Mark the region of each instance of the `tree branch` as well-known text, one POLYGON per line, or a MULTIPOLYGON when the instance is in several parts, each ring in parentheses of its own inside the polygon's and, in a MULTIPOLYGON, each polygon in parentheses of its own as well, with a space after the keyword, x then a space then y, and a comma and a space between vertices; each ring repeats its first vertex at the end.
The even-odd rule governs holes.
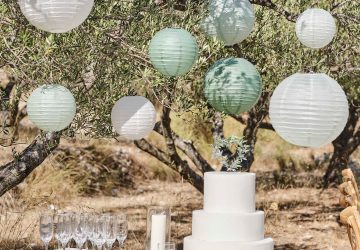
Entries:
POLYGON ((275 130, 272 124, 268 122, 262 122, 259 124, 259 128, 261 129, 265 129, 275 131, 275 130))
POLYGON ((191 160, 191 161, 203 172, 201 173, 214 171, 214 170, 208 162, 202 156, 197 150, 194 145, 192 141, 185 140, 179 137, 179 136, 175 134, 173 135, 174 137, 175 145, 188 156, 191 160))
POLYGON ((137 140, 134 142, 137 147, 151 155, 163 163, 167 165, 171 165, 171 162, 168 156, 166 153, 149 143, 147 140, 143 139, 139 140, 137 140))
MULTIPOLYGON (((232 118, 244 125, 246 125, 247 124, 248 114, 243 114, 241 115, 231 115, 232 118)), ((269 122, 264 121, 259 124, 258 128, 263 129, 265 129, 275 131, 275 130, 271 123, 269 122)))
POLYGON ((352 139, 351 138, 349 142, 350 146, 350 152, 354 152, 360 144, 360 130, 359 128, 352 139))
MULTIPOLYGON (((178 148, 189 157, 189 158, 196 166, 202 173, 206 172, 215 171, 207 161, 198 151, 194 146, 192 141, 185 140, 178 135, 174 132, 172 130, 172 136, 174 140, 175 146, 178 148)), ((159 122, 155 124, 154 131, 163 136, 165 136, 164 135, 161 124, 159 122)))
POLYGON ((59 144, 60 140, 60 133, 53 132, 38 136, 22 153, 21 153, 11 162, 7 164, 0 167, 0 197, 8 191, 19 184, 37 167, 44 161, 59 144))
POLYGON ((218 140, 219 139, 223 139, 224 137, 224 133, 223 129, 224 123, 222 118, 222 114, 219 112, 215 112, 212 120, 213 124, 211 131, 212 131, 214 141, 218 140))
POLYGON ((360 115, 360 109, 358 104, 350 103, 349 112, 349 118, 345 127, 339 136, 332 142, 334 149, 329 165, 323 178, 323 186, 327 188, 330 184, 340 180, 340 172, 344 169, 348 167, 349 160, 351 155, 356 149, 360 143, 360 132, 359 128, 356 130, 360 115))
POLYGON ((167 146, 168 152, 171 162, 171 166, 182 176, 196 188, 203 193, 203 178, 199 175, 191 168, 187 162, 181 159, 176 150, 176 148, 172 134, 172 131, 170 125, 171 122, 169 105, 165 104, 163 107, 163 112, 161 121, 162 121, 163 134, 167 146))
POLYGON ((287 20, 292 22, 296 22, 298 15, 296 14, 291 13, 288 11, 277 5, 272 2, 272 0, 250 0, 251 3, 265 7, 269 8, 275 11, 286 18, 287 20))
MULTIPOLYGON (((223 130, 224 122, 222 118, 222 114, 219 112, 215 112, 212 121, 213 122, 212 131, 214 142, 220 139, 224 139, 224 132, 223 130)), ((234 155, 229 148, 225 147, 224 147, 220 149, 222 153, 223 156, 229 158, 229 159, 233 157, 234 155)), ((221 171, 225 171, 228 169, 224 166, 222 166, 221 171)))

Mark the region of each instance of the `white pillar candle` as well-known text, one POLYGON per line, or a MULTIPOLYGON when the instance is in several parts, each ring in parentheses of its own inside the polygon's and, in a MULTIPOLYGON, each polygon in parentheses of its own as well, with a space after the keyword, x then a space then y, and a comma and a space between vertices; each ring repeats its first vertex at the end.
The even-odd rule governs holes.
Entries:
MULTIPOLYGON (((158 249, 159 242, 160 243, 165 243, 166 237, 166 215, 162 214, 154 214, 153 216, 152 214, 151 231, 151 246, 150 250, 165 250, 163 249, 158 249)), ((160 245, 163 246, 163 244, 160 245)))

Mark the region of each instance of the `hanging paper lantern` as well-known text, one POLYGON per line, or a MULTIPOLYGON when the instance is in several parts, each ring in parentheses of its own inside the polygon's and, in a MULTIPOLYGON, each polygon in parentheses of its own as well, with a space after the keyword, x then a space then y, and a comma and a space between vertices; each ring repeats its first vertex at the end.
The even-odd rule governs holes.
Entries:
POLYGON ((257 102, 261 94, 262 88, 262 84, 260 75, 254 65, 242 58, 228 58, 217 61, 209 70, 205 78, 205 88, 204 90, 205 96, 212 107, 219 111, 229 114, 238 114, 250 110, 257 102))
POLYGON ((33 91, 28 100, 27 105, 27 110, 29 118, 36 126, 45 131, 59 131, 64 129, 70 125, 75 116, 76 110, 76 105, 75 100, 71 92, 66 88, 62 86, 58 85, 43 85, 33 91))
POLYGON ((328 144, 338 137, 346 125, 349 113, 346 95, 338 83, 333 79, 325 74, 305 74, 297 73, 285 79, 275 90, 270 101, 270 108, 269 113, 272 124, 278 134, 285 140, 296 145, 308 147, 319 147, 328 144))
POLYGON ((255 17, 253 8, 251 4, 248 0, 215 0, 211 2, 209 7, 210 11, 210 15, 201 22, 201 26, 204 31, 210 36, 215 37, 225 43, 225 45, 233 45, 241 42, 247 38, 250 34, 253 29, 255 21, 255 17))
POLYGON ((307 10, 301 14, 297 20, 296 25, 296 34, 301 43, 308 47, 317 49, 327 46, 331 42, 334 37, 336 33, 336 24, 334 19, 330 13, 322 9, 314 8, 307 10))
POLYGON ((198 46, 195 39, 187 30, 181 29, 166 28, 156 33, 152 39, 150 43, 149 52, 150 59, 154 67, 165 76, 180 76, 184 75, 189 72, 192 67, 196 61, 198 57, 198 46))
POLYGON ((148 135, 153 129, 155 125, 156 119, 156 111, 153 105, 149 100, 144 97, 140 96, 126 96, 117 101, 115 105, 112 110, 111 116, 112 124, 115 130, 119 135, 131 140, 137 140, 142 138, 148 135))
POLYGON ((31 24, 40 29, 53 33, 62 33, 67 32, 77 27, 83 23, 89 15, 91 11, 94 4, 94 0, 19 0, 18 2, 20 6, 21 11, 31 24))

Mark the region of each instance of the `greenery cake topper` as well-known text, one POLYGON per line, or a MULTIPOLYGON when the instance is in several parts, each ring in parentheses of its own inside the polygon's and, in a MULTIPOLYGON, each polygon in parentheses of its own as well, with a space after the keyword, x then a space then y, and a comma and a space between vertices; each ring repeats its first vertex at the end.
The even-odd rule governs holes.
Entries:
POLYGON ((242 166, 241 164, 246 161, 246 157, 249 151, 250 151, 250 147, 244 139, 244 137, 238 137, 233 135, 229 137, 217 139, 213 145, 213 154, 214 158, 220 159, 222 164, 222 168, 230 172, 241 171, 242 166), (224 153, 224 149, 228 149, 232 150, 233 154, 224 153))

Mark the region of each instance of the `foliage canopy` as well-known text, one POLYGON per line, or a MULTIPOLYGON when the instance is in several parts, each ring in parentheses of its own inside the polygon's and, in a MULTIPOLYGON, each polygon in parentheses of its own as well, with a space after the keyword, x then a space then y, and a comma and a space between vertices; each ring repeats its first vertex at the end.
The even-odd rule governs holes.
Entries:
POLYGON ((160 5, 148 0, 133 0, 121 1, 117 0, 97 1, 95 7, 88 20, 80 27, 68 33, 62 34, 52 34, 41 31, 30 25, 22 15, 15 0, 1 0, 0 5, 0 67, 18 79, 19 84, 18 88, 26 99, 31 90, 44 83, 59 83, 69 88, 75 95, 78 107, 78 113, 74 122, 66 134, 72 136, 78 133, 94 137, 113 136, 110 120, 111 110, 116 100, 125 95, 145 95, 155 103, 162 103, 169 91, 174 99, 172 110, 178 112, 195 111, 205 118, 210 112, 203 94, 203 79, 208 68, 217 60, 230 56, 243 57, 255 64, 262 76, 266 91, 271 92, 282 79, 297 72, 320 72, 329 74, 342 85, 352 103, 359 105, 360 101, 359 66, 359 53, 358 40, 360 33, 358 15, 360 7, 355 1, 344 1, 340 4, 327 0, 317 1, 293 0, 289 1, 281 0, 274 1, 276 5, 296 15, 309 8, 314 6, 330 10, 337 19, 338 32, 333 42, 322 50, 309 49, 300 44, 295 35, 295 25, 273 9, 256 5, 256 26, 250 37, 240 44, 225 48, 222 43, 206 36, 199 28, 199 22, 206 14, 206 4, 200 1, 168 1, 160 5), (173 85, 152 68, 147 55, 148 44, 154 34, 165 27, 181 27, 191 32, 197 39, 200 50, 200 56, 196 65, 190 73, 178 79, 173 85))

